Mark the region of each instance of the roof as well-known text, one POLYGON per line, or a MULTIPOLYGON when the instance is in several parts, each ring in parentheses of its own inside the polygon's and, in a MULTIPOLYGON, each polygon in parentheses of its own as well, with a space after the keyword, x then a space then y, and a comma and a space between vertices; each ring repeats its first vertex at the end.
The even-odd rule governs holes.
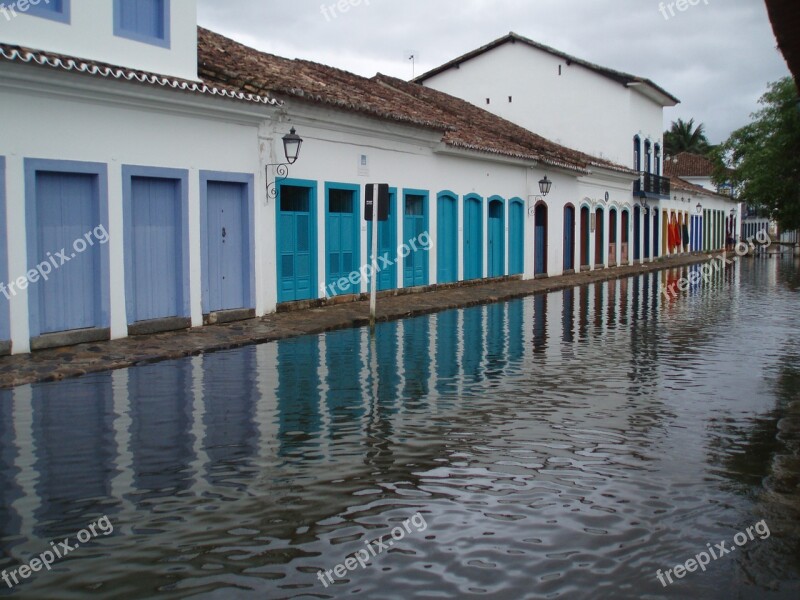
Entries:
POLYGON ((727 200, 733 200, 730 196, 724 195, 689 182, 677 176, 673 176, 671 179, 671 187, 673 191, 677 190, 693 194, 700 194, 719 198, 727 200))
POLYGON ((128 69, 108 64, 59 54, 0 43, 0 61, 27 64, 108 79, 130 82, 153 87, 168 88, 189 93, 216 96, 252 103, 278 105, 277 101, 267 95, 249 93, 219 84, 209 84, 169 77, 148 72, 128 69))
POLYGON ((766 0, 767 9, 778 44, 793 74, 796 83, 800 90, 800 13, 797 9, 797 0, 766 0))
POLYGON ((510 33, 488 44, 469 52, 417 77, 413 81, 421 83, 441 73, 508 43, 515 43, 519 42, 562 59, 569 64, 577 64, 611 80, 628 87, 636 85, 646 85, 676 104, 680 103, 680 100, 650 80, 598 65, 575 57, 515 33, 510 33))
POLYGON ((664 167, 665 175, 669 177, 711 177, 714 172, 714 165, 712 161, 702 155, 686 152, 682 152, 676 155, 666 157, 664 161, 664 167))
POLYGON ((532 161, 585 173, 592 166, 633 174, 630 169, 559 145, 465 101, 414 83, 379 74, 372 78, 366 78, 335 68, 304 60, 294 60, 263 53, 203 28, 198 28, 199 74, 208 84, 222 84, 255 94, 266 93, 303 102, 320 104, 373 117, 442 131, 444 143, 455 148, 532 161))

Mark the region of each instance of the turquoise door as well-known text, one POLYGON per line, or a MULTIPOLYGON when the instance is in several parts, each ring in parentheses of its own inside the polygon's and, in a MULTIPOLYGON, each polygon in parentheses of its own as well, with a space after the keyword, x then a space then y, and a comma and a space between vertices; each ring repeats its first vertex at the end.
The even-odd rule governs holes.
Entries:
MULTIPOLYGON (((397 255, 397 243, 396 190, 390 189, 390 196, 389 219, 378 223, 378 256, 383 257, 384 261, 378 260, 379 272, 377 278, 379 291, 397 289, 397 269, 396 265, 397 255)), ((367 224, 368 231, 367 240, 367 251, 372 263, 372 223, 367 224)))
POLYGON ((543 204, 539 204, 535 210, 535 275, 542 275, 547 273, 547 239, 548 231, 547 222, 548 218, 547 207, 543 204))
POLYGON ((427 230, 427 220, 425 212, 427 202, 426 197, 420 194, 406 194, 404 200, 404 244, 410 249, 410 253, 403 260, 403 275, 404 287, 413 287, 424 286, 428 284, 428 261, 429 253, 420 244, 420 238, 427 230))
POLYGON ((483 277, 483 218, 482 197, 472 195, 465 198, 464 209, 463 243, 464 247, 464 280, 479 279, 483 277))
POLYGON ((314 188, 309 186, 289 185, 280 185, 278 196, 278 229, 277 233, 278 255, 278 302, 287 302, 310 299, 317 296, 314 282, 315 274, 316 229, 314 221, 314 188))
POLYGON ((204 296, 204 312, 211 312, 247 308, 251 307, 249 283, 250 278, 249 225, 247 197, 247 186, 242 183, 207 181, 206 220, 206 272, 204 296))
POLYGON ((129 323, 179 316, 183 316, 183 271, 181 202, 179 181, 175 179, 151 177, 131 177, 131 200, 130 249, 132 256, 131 288, 127 294, 129 323))
POLYGON ((361 288, 350 281, 351 274, 359 269, 359 242, 358 199, 357 186, 338 187, 326 186, 327 196, 326 229, 327 295, 358 294, 361 288))
POLYGON ((28 268, 58 260, 59 268, 52 270, 47 280, 31 285, 31 304, 36 307, 31 316, 31 336, 99 327, 101 322, 100 287, 100 246, 94 239, 91 246, 85 239, 99 224, 99 204, 96 175, 37 171, 35 175, 35 222, 29 224, 33 239, 34 254, 28 268), (50 254, 59 257, 50 260, 50 254))
POLYGON ((524 206, 522 202, 516 201, 512 201, 509 210, 509 275, 516 275, 524 272, 524 206))
POLYGON ((458 210, 456 196, 448 194, 441 194, 438 199, 437 246, 438 265, 437 270, 437 283, 449 283, 456 282, 458 278, 458 242, 457 238, 458 226, 458 210))
POLYGON ((499 200, 493 200, 489 202, 488 216, 489 220, 488 231, 488 249, 489 277, 500 277, 504 276, 505 248, 504 221, 504 211, 503 202, 499 200))
POLYGON ((564 260, 563 267, 565 271, 574 270, 575 266, 574 255, 575 257, 575 209, 571 206, 566 206, 564 212, 564 244, 563 248, 564 256, 564 260))

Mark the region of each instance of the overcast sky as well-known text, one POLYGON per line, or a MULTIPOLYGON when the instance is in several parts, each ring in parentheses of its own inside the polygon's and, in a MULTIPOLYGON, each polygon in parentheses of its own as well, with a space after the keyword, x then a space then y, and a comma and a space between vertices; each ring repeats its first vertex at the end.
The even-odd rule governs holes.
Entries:
POLYGON ((673 9, 674 15, 657 0, 342 0, 348 12, 340 12, 334 0, 324 0, 327 10, 322 10, 323 0, 198 0, 199 24, 253 47, 285 57, 309 59, 369 77, 379 72, 405 79, 412 78, 412 65, 406 55, 410 52, 417 54, 416 75, 513 31, 583 59, 653 80, 683 101, 680 106, 665 111, 665 126, 679 117, 705 123, 711 142, 720 143, 735 129, 747 123, 768 83, 790 74, 775 41, 763 0, 701 0, 683 12, 673 9))

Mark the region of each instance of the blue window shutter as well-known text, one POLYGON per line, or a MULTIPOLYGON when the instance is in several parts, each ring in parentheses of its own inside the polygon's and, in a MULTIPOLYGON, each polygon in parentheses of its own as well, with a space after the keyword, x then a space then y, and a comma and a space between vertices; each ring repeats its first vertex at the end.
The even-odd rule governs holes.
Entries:
POLYGON ((38 4, 29 4, 24 14, 40 17, 69 24, 70 22, 70 0, 49 0, 49 2, 40 1, 38 4))
POLYGON ((170 0, 114 0, 114 35, 169 48, 170 44, 170 0))

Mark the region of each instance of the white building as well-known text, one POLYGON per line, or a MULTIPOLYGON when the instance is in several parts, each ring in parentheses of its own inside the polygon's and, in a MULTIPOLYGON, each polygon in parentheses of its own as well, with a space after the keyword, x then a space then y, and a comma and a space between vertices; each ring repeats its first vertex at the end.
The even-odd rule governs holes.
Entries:
POLYGON ((64 0, 27 7, 0 24, 0 103, 15 110, 0 126, 0 354, 193 326, 267 314, 283 303, 367 292, 368 232, 361 215, 365 183, 388 182, 393 188, 391 218, 381 226, 379 288, 392 290, 491 277, 557 275, 570 270, 650 259, 660 253, 630 189, 639 176, 630 168, 564 147, 451 96, 387 77, 367 79, 318 64, 266 55, 196 26, 195 2, 156 0, 64 0), (284 162, 283 138, 294 127, 305 141, 288 179, 281 179, 274 164, 284 162), (539 183, 545 175, 552 184, 551 194, 542 198, 539 183))

